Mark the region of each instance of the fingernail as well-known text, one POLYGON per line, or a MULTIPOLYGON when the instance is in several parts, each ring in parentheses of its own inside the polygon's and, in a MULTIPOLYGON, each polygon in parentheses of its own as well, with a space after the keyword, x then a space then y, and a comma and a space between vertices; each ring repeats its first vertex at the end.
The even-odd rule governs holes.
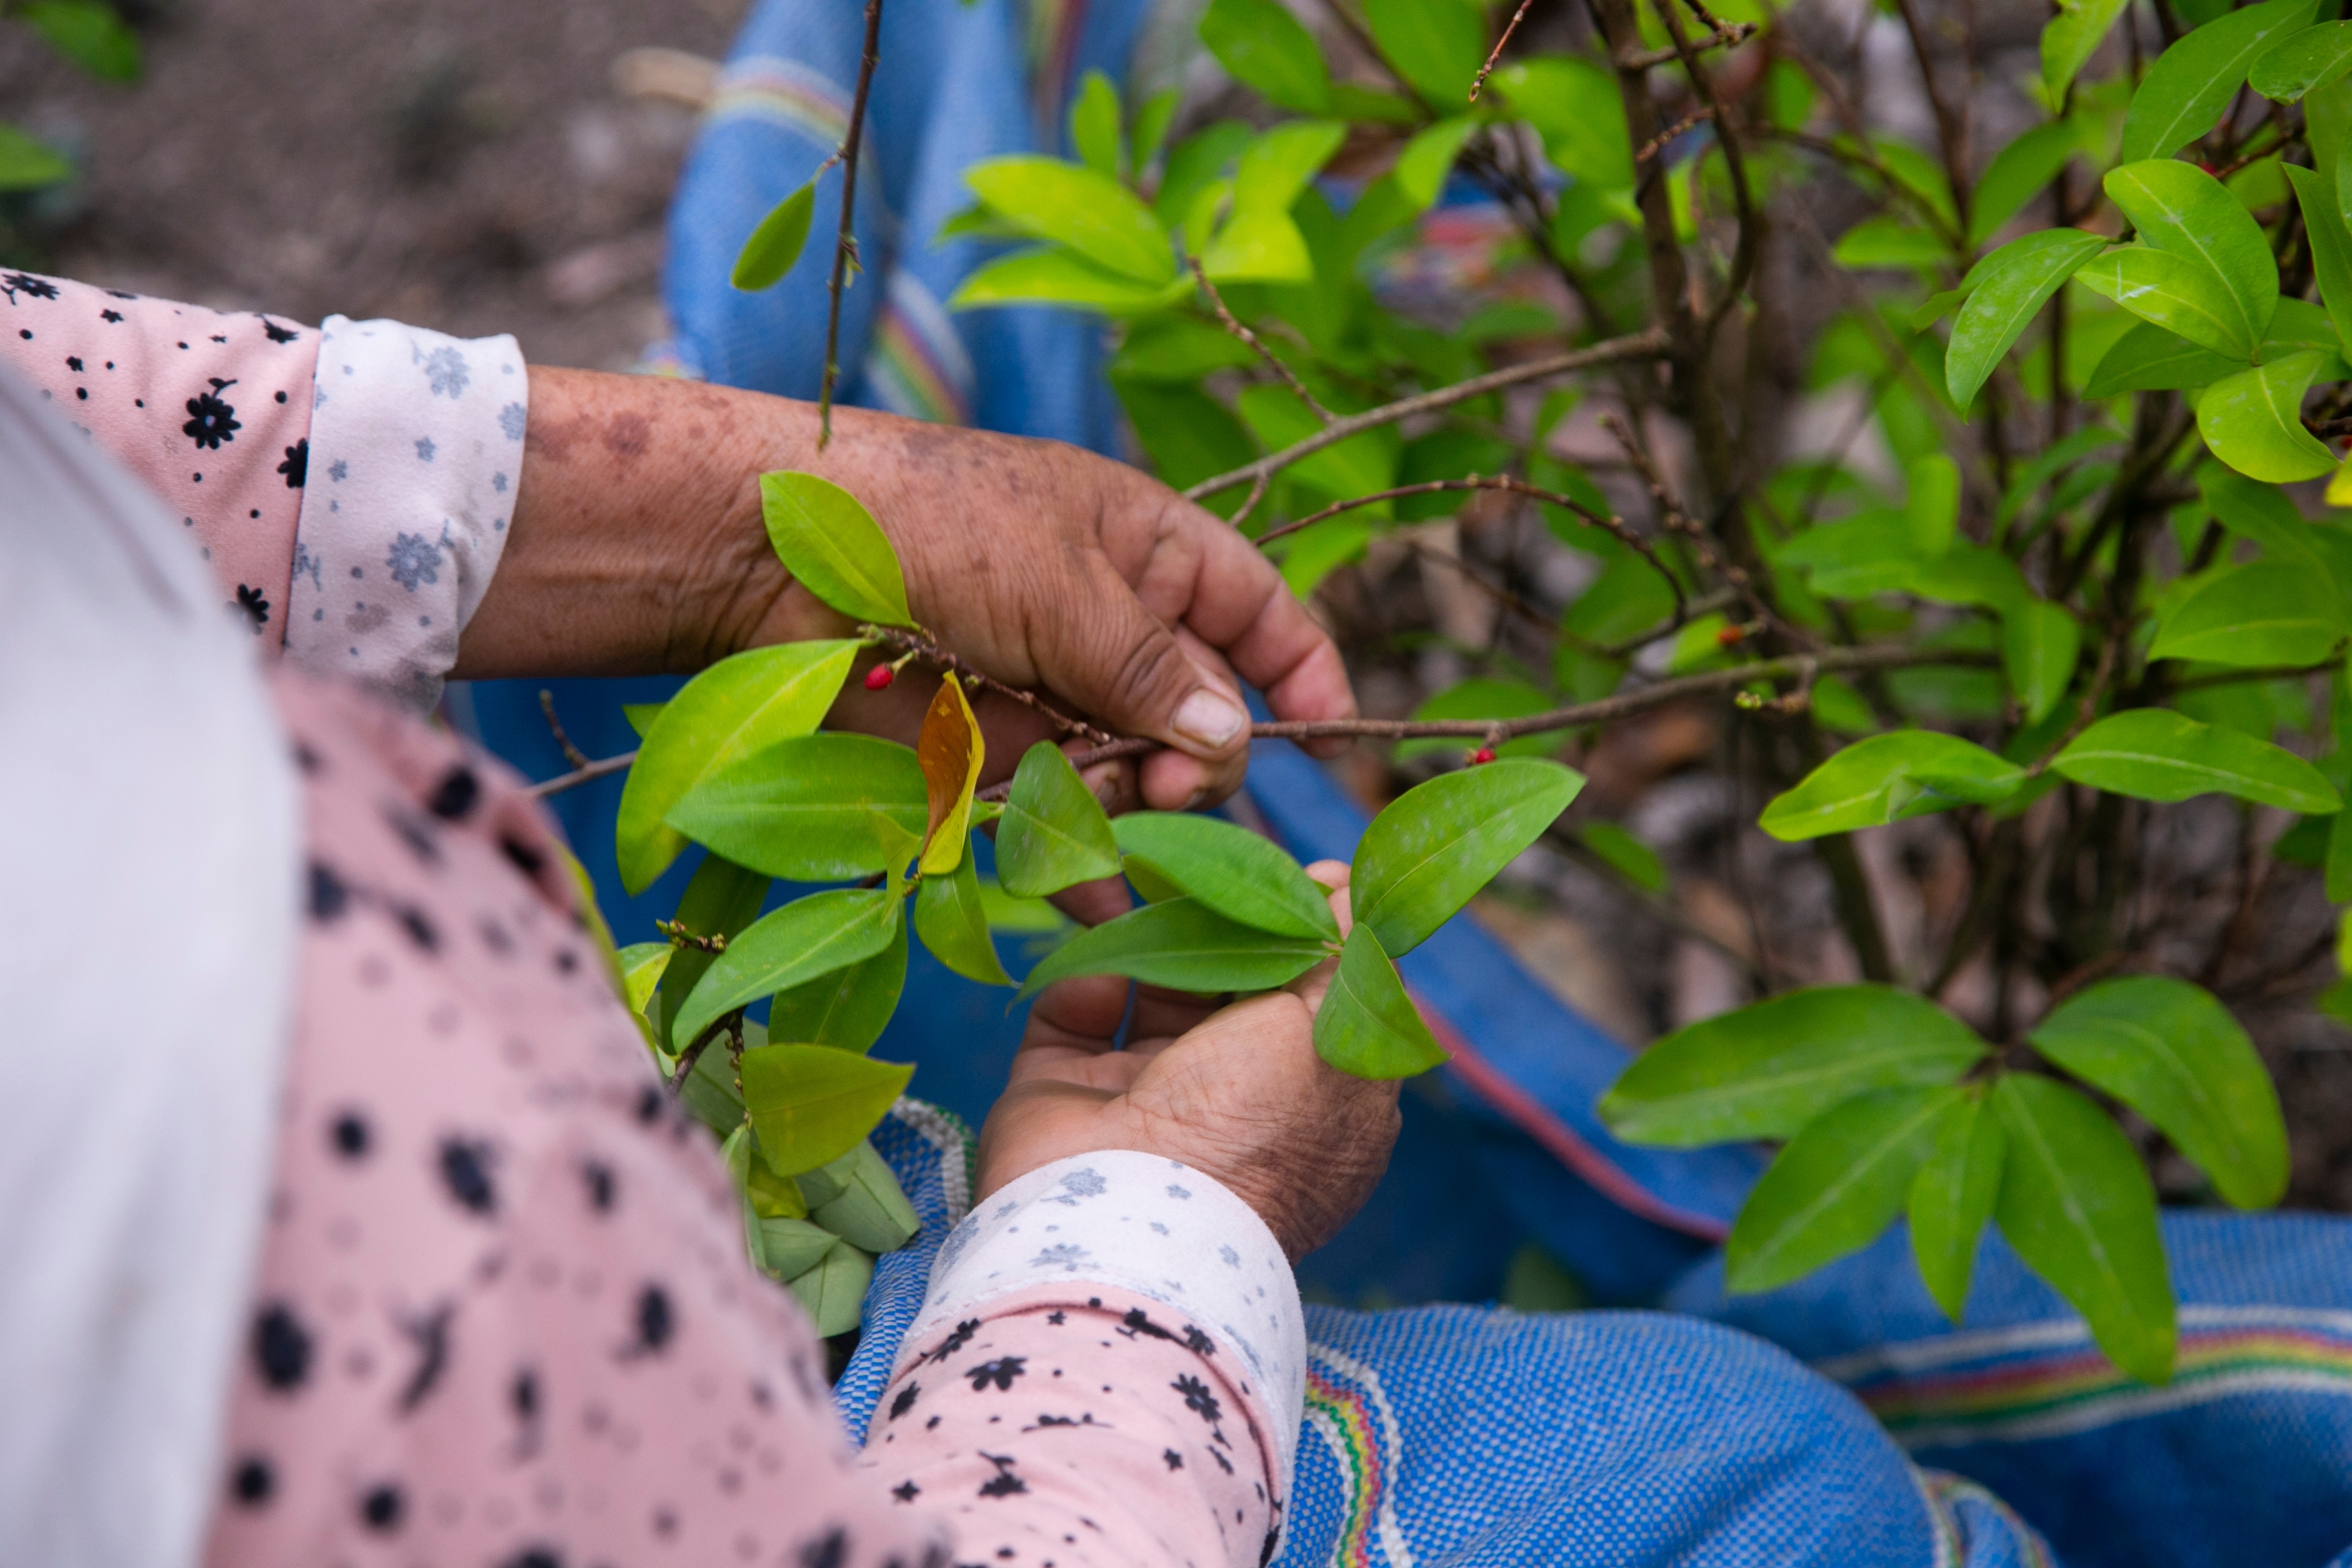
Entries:
POLYGON ((1248 721, 1244 710, 1212 689, 1201 688, 1189 696, 1177 710, 1171 727, 1182 737, 1204 747, 1218 748, 1229 742, 1248 721))

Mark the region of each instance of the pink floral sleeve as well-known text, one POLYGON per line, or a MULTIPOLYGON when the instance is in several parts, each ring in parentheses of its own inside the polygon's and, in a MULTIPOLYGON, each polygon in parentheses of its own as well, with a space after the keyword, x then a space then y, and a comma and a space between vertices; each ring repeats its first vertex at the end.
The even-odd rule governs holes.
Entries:
POLYGON ((307 476, 312 388, 319 351, 317 331, 264 315, 221 312, 22 272, 0 273, 0 297, 7 300, 0 356, 133 472, 178 515, 204 553, 226 595, 273 652, 284 643, 293 556, 307 476))

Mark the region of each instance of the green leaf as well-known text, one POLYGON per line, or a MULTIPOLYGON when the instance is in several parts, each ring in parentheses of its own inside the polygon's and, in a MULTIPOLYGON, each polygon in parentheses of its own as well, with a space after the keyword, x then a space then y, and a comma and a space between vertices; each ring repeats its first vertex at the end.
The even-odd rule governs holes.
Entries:
POLYGON ((2028 1037, 2039 1052, 2068 1071, 2139 1111, 2211 1178, 2225 1199, 2240 1208, 2270 1207, 2284 1194, 2289 1174, 2286 1132, 2276 1089, 2245 1031, 2211 993, 2181 980, 2142 975, 2100 983, 2063 1002, 2028 1037))
POLYGON ((840 889, 813 894, 768 913, 731 940, 686 1000, 671 1037, 682 1046, 689 1044, 710 1024, 735 1008, 872 957, 889 946, 899 924, 900 899, 884 889, 840 889))
MULTIPOLYGON (((2053 181, 2068 161, 2080 148, 2081 131, 2073 121, 2061 121, 2034 128, 2008 143, 1996 154, 1973 189, 1969 236, 1971 245, 1982 245, 2053 181)), ((2084 0, 2053 22, 2043 34, 2044 58, 2047 62, 2051 34, 2065 25, 2068 18, 2104 9, 2110 23, 2123 0, 2084 0)))
POLYGON ((633 1015, 643 1015, 673 956, 678 950, 667 942, 651 942, 633 944, 618 951, 615 957, 622 977, 622 995, 625 1005, 633 1015))
POLYGON ((2123 128, 2119 162, 2126 163, 2166 157, 2210 131, 2252 68, 2272 47, 2311 22, 2314 0, 2271 0, 2267 3, 2229 13, 2200 27, 2165 50, 2150 68, 2133 97, 2123 128))
POLYGON ((1276 0, 1213 0, 1199 26, 1200 37, 1230 73, 1279 107, 1318 115, 1331 111, 1331 86, 1328 68, 1311 33, 1276 0))
POLYGON ((1833 248, 1832 257, 1842 266, 1852 268, 1918 268, 1937 267, 1950 258, 1947 243, 1931 230, 1910 224, 1888 214, 1861 221, 1843 233, 1833 248))
MULTIPOLYGON (((2352 353, 2352 235, 2325 180, 2315 172, 2290 165, 2284 171, 2294 186, 2304 219, 2316 277, 2340 352, 2352 353)), ((2352 28, 2352 24, 2333 24, 2340 27, 2352 28)))
POLYGON ((1255 138, 1239 155, 1234 176, 1234 204, 1237 214, 1288 212, 1315 175, 1339 148, 1347 134, 1346 123, 1339 121, 1300 121, 1276 126, 1255 138))
POLYGON ((1759 820, 1764 831, 1788 843, 1885 824, 1969 803, 1989 805, 2008 797, 2024 779, 2021 767, 1958 737, 1924 730, 1903 730, 1873 736, 1840 750, 1791 788, 1769 802, 1759 820))
POLYGON ((1034 249, 1007 256, 979 268, 961 284, 948 303, 953 310, 1041 304, 1091 310, 1113 316, 1132 315, 1164 307, 1183 296, 1189 285, 1182 279, 1172 279, 1161 285, 1145 284, 1097 266, 1072 252, 1057 249, 1034 249))
POLYGON ((1132 124, 1132 169, 1139 179, 1160 152, 1182 97, 1181 89, 1169 86, 1147 97, 1137 109, 1132 124))
POLYGON ((2203 386, 2242 370, 2244 363, 2191 342, 2152 322, 2140 322, 2118 338, 2098 363, 2083 394, 2086 400, 2100 401, 2126 392, 2187 389, 2203 386))
POLYGON ((2116 301, 2130 312, 2243 363, 2251 358, 2258 339, 2250 331, 2241 306, 2209 264, 2168 251, 2137 245, 2123 247, 2088 260, 2074 276, 2084 288, 2116 301))
POLYGON ((2210 384, 2197 402, 2198 430, 2213 454, 2239 472, 2268 483, 2291 483, 2328 474, 2337 466, 2333 452, 2303 426, 2300 411, 2304 395, 2326 361, 2322 353, 2309 351, 2287 355, 2210 384))
POLYGON ((2269 561, 2221 569, 2198 586, 2162 617, 2149 658, 2194 659, 2242 668, 2315 664, 2327 658, 2347 630, 2346 606, 2328 573, 2312 566, 2269 561))
POLYGON ((814 180, 794 190, 763 218, 745 242, 737 258, 730 278, 730 285, 740 291, 760 291, 775 285, 793 268, 803 251, 812 223, 815 188, 814 180))
POLYGON ((1313 1038, 1318 1054, 1330 1066, 1361 1078, 1384 1080, 1411 1077, 1442 1065, 1449 1058, 1430 1032, 1387 954, 1368 927, 1356 925, 1345 943, 1335 975, 1313 1022, 1313 1038))
POLYGON ((112 81, 134 81, 142 72, 142 52, 138 40, 110 5, 87 0, 32 0, 17 8, 16 15, 43 37, 54 49, 94 76, 112 81))
POLYGON ((1312 257, 1299 226, 1286 213, 1268 207, 1238 211, 1210 243, 1201 259, 1204 272, 1215 282, 1306 283, 1314 278, 1312 257))
POLYGON ((1340 941, 1340 932, 1324 891, 1287 853, 1264 837, 1234 824, 1193 814, 1141 812, 1122 816, 1111 824, 1114 839, 1121 852, 1144 857, 1160 874, 1213 911, 1257 930, 1307 940, 1340 941))
POLYGON ((1598 63, 1579 56, 1552 55, 1519 60, 1502 66, 1487 82, 1515 115, 1533 125, 1543 139, 1548 158, 1558 168, 1581 183, 1610 193, 1629 190, 1633 183, 1632 148, 1621 98, 1613 76, 1598 63))
POLYGON ((828 1047, 793 1044, 773 1044, 745 1050, 738 1065, 748 1114, 767 1163, 779 1174, 790 1176, 826 1164, 855 1150, 904 1090, 914 1071, 912 1065, 893 1064, 828 1047))
POLYGON ((777 1279, 791 1279, 808 1275, 839 1242, 831 1232, 803 1217, 754 1215, 751 1230, 759 1240, 754 1263, 777 1279))
POLYGON ((2166 159, 2126 164, 2106 174, 2103 189, 2137 227, 2142 243, 2210 267, 2238 308, 2244 324, 2243 341, 2251 345, 2263 342, 2279 298, 2277 268, 2266 237, 2249 212, 2215 177, 2191 163, 2166 159))
POLYGON ((1945 1313, 1957 1326, 1962 1320, 1980 1238, 1997 1201, 2006 1151, 2006 1136, 2001 1120, 1981 1094, 1958 1089, 1959 1098, 1938 1127, 1909 1194, 1909 1225, 1914 1254, 1924 1283, 1945 1313))
POLYGON ((642 743, 667 704, 663 702, 646 703, 625 703, 621 706, 624 718, 642 743))
POLYGON ((771 1005, 767 1037, 777 1043, 809 1044, 864 1053, 871 1049, 893 1016, 903 991, 908 951, 907 923, 895 922, 888 944, 871 957, 778 991, 771 1005))
POLYGON ((1475 118, 1465 116, 1439 121, 1416 133, 1399 158, 1394 171, 1399 188, 1418 212, 1436 201, 1464 142, 1479 123, 1475 118))
POLYGON ((730 859, 772 876, 797 881, 841 880, 888 870, 890 860, 874 819, 883 816, 919 839, 928 819, 927 791, 913 752, 894 742, 852 734, 819 733, 777 743, 713 771, 688 792, 666 816, 667 824, 730 859))
POLYGON ((1097 68, 1087 71, 1078 97, 1069 111, 1070 142, 1083 163, 1092 169, 1115 180, 1121 176, 1123 158, 1120 104, 1118 90, 1108 75, 1097 68))
POLYGON ((2207 464, 2198 472, 2199 488, 2210 511, 2230 531, 2259 543, 2268 562, 2294 566, 2331 584, 2337 605, 2352 602, 2352 531, 2305 520, 2294 502, 2276 487, 2249 479, 2217 464, 2207 464))
POLYGON ((1957 318, 1946 358, 1946 382, 1956 405, 1965 410, 2011 346, 2049 299, 2080 266, 2106 247, 2105 238, 2074 229, 2056 229, 2025 235, 1988 256, 1970 271, 1973 286, 1957 318))
POLYGON ((811 1218, 835 1236, 866 1252, 880 1253, 894 1250, 913 1237, 921 1226, 892 1169, 869 1142, 861 1142, 850 1157, 848 1178, 840 1194, 812 1212, 811 1218))
POLYGON ((2066 89, 2093 55, 2124 9, 2126 0, 2075 0, 2043 27, 2040 43, 2043 86, 2047 101, 2053 106, 2063 103, 2066 89))
POLYGON ((59 183, 72 174, 72 163, 50 148, 12 126, 0 124, 0 191, 20 191, 37 189, 59 183))
POLYGON ((1824 1110, 1864 1093, 1883 1089, 1936 1087, 1954 1082, 1986 1055, 1986 1047, 1971 1030, 1928 1000, 1886 986, 1866 984, 1798 990, 1688 1026, 1650 1046, 1600 1101, 1599 1112, 1617 1136, 1634 1142, 1689 1147, 1736 1140, 1790 1137, 1824 1110))
POLYGON ((864 1298, 871 1284, 875 1263, 868 1255, 845 1241, 835 1241, 819 1263, 790 1281, 791 1289, 807 1312, 816 1333, 824 1339, 845 1333, 860 1326, 864 1298))
POLYGON ((925 875, 916 891, 914 910, 914 928, 927 948, 954 973, 984 984, 1012 984, 995 952, 982 901, 973 858, 966 853, 950 876, 925 875))
POLYGON ((1120 858, 1110 823, 1098 802, 1059 748, 1047 741, 1034 743, 1019 763, 997 833, 996 868, 1004 890, 1017 898, 1041 898, 1075 885, 1119 875, 1120 858))
POLYGON ((2003 666, 2029 723, 2038 722, 2054 709, 2070 686, 2081 648, 2081 626, 2064 607, 2040 599, 2027 599, 2003 615, 2003 666))
MULTIPOLYGON (((758 918, 770 887, 770 879, 714 854, 707 856, 689 879, 674 916, 676 924, 696 937, 732 940, 758 918)), ((653 1016, 657 1044, 673 1055, 690 1042, 675 1034, 676 1020, 692 992, 716 959, 715 952, 698 947, 678 948, 657 984, 653 1016)))
POLYGON ((1960 480, 1957 464, 1946 454, 1930 452, 1909 465, 1909 490, 1905 512, 1912 544, 1920 555, 1932 557, 1943 554, 1952 544, 1957 526, 1960 495, 1960 480))
POLYGON ((2051 767, 2064 778, 2117 794, 2168 804, 2209 793, 2221 793, 2300 813, 2325 814, 2341 809, 2341 796, 2315 767, 2279 747, 2231 730, 2200 723, 2168 710, 2142 709, 2116 714, 2094 724, 2061 752, 2051 767))
POLYGON ((983 160, 964 171, 965 183, 989 207, 1027 235, 1064 246, 1110 272, 1147 285, 1165 284, 1176 277, 1176 263, 1161 226, 1150 209, 1114 177, 1095 169, 1045 157, 1020 155, 983 160))
POLYGON ((902 572, 894 548, 866 508, 848 490, 810 473, 785 471, 762 474, 760 483, 764 523, 772 549, 796 581, 829 606, 855 621, 904 627, 912 625, 902 572))
POLYGON ((663 820, 688 792, 719 770, 770 745, 813 732, 835 700, 861 645, 854 640, 783 644, 732 656, 699 673, 656 715, 626 777, 616 816, 616 856, 625 888, 633 895, 644 891, 683 850, 687 837, 663 820))
POLYGON ((1954 1088, 1902 1088, 1858 1095, 1809 1121, 1780 1151, 1743 1203, 1726 1244, 1726 1286, 1733 1295, 1775 1289, 1865 1247, 1902 1212, 1937 1125, 1964 1096, 1954 1088))
POLYGON ((2304 28, 2271 47, 2254 62, 2248 74, 2248 84, 2257 92, 2278 102, 2292 103, 2352 71, 2352 23, 2332 22, 2304 28))
POLYGON ((1355 922, 1371 929, 1389 955, 1401 957, 1425 940, 1558 818, 1582 788, 1583 775, 1555 763, 1527 759, 1505 759, 1440 775, 1405 792, 1375 817, 1360 841, 1353 864, 1351 892, 1355 922))
POLYGON ((1024 983, 1019 998, 1025 999, 1053 982, 1082 975, 1113 973, 1181 991, 1209 994, 1273 989, 1289 982, 1330 954, 1326 942, 1275 936, 1229 920, 1189 897, 1150 904, 1077 934, 1041 960, 1024 983))
POLYGON ((2330 902, 2338 904, 2352 902, 2352 813, 2338 813, 2331 822, 2324 867, 2325 892, 2330 902))
POLYGON ((1384 58, 1428 100, 1449 107, 1464 103, 1475 73, 1485 60, 1487 49, 1482 7, 1466 0, 1364 0, 1363 14, 1384 58))
POLYGON ((2099 1345, 2121 1369, 2147 1383, 2169 1381, 2178 1338, 2152 1186, 2130 1142, 2095 1104, 2051 1079, 2030 1074, 2009 1074, 1997 1080, 1990 1097, 2008 1140, 1994 1216, 2003 1235, 2025 1262, 2082 1313, 2099 1345))
POLYGON ((1669 882, 1664 863, 1653 848, 1619 825, 1596 818, 1586 822, 1578 830, 1577 836, 1586 847, 1637 887, 1654 894, 1664 894, 1669 882))

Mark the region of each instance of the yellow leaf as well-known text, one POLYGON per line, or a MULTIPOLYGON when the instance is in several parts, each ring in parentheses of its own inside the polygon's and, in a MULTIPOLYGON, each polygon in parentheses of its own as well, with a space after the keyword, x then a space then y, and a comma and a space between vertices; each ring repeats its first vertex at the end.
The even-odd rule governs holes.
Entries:
POLYGON ((983 741, 956 675, 948 672, 924 719, 915 749, 927 788, 929 817, 919 869, 926 876, 953 873, 962 858, 973 794, 984 757, 983 741))

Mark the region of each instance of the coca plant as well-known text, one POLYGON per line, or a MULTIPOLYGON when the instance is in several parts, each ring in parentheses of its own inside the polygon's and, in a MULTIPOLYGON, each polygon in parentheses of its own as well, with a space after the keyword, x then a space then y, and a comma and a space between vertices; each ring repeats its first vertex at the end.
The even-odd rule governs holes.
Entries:
MULTIPOLYGON (((1474 491, 1538 510, 1586 584, 1531 634, 1528 582, 1484 584, 1511 609, 1476 679, 1433 695, 1412 722, 1361 721, 1358 733, 1521 752, 1670 703, 1717 703, 1761 832, 1817 856, 1860 984, 1793 988, 1764 966, 1757 1000, 1657 1041, 1601 1103, 1620 1135, 1651 1143, 1780 1142, 1728 1239, 1729 1288, 1770 1289, 1863 1247, 1903 1215, 1926 1287, 1957 1321, 1988 1226, 2073 1304, 2118 1365, 2152 1383, 2170 1375, 2177 1337, 2153 1184, 2116 1111, 2136 1112, 2238 1207, 2275 1204, 2289 1176, 2280 1100, 2245 1031, 2213 987, 2270 958, 2249 989, 2294 985, 2326 952, 2247 953, 2267 841, 2352 901, 2344 642, 2352 630, 2352 487, 2326 442, 2352 428, 2352 23, 2315 22, 2315 0, 2063 2, 2042 28, 2022 127, 1995 146, 1976 16, 1893 0, 1924 89, 1927 134, 1891 134, 1860 101, 1861 51, 1818 16, 1690 0, 1590 0, 1531 47, 1478 0, 1326 0, 1344 61, 1276 0, 1213 0, 1199 35, 1263 110, 1170 138, 1172 96, 1126 105, 1097 78, 1072 111, 1073 159, 1002 157, 970 171, 974 204, 949 229, 1014 242, 961 288, 960 309, 1043 303, 1097 313, 1115 340, 1110 375, 1159 473, 1264 543, 1301 595, 1355 570, 1372 547, 1452 515, 1474 491), (1514 229, 1508 255, 1550 278, 1557 308, 1513 298, 1408 304, 1373 281, 1454 175, 1482 184, 1514 229), (2194 955, 2156 940, 2167 915, 2146 846, 2199 796, 2228 798, 2242 816, 2239 912, 2194 955), (1938 814, 1969 863, 1964 907, 1900 973, 1855 833, 1938 814), (1807 386, 1860 388, 1860 416, 1827 457, 1791 458, 1790 405, 1807 386), (1563 458, 1563 428, 1615 443, 1608 471, 1563 458), (1867 427, 1895 462, 1846 460, 1867 427), (1815 220, 1860 211, 1832 244, 1815 220), (1351 180, 1318 182, 1345 147, 1351 180)), ((1326 950, 1305 892, 1266 865, 1254 919, 1191 886, 1040 966, 1064 973, 1189 920, 1259 930, 1255 984, 1326 950)), ((1102 826, 1087 817, 1097 872, 1117 849, 1147 892, 1171 844, 1240 844, 1209 825, 1102 826)), ((737 280, 762 287, 790 271, 810 222, 804 189, 752 237, 737 280)), ((1440 777, 1391 809, 1526 777, 1530 818, 1569 793, 1510 761, 1440 777)), ((1591 822, 1583 845, 1654 894, 1657 858, 1613 823, 1591 822)), ((1382 964, 1361 965, 1391 1001, 1360 1005, 1413 1042, 1385 1065, 1433 1060, 1382 964)), ((1040 755, 1021 788, 1085 815, 1057 764, 1040 755)), ((1358 867, 1369 939, 1395 951, 1358 867)), ((913 772, 898 763, 903 831, 914 835, 913 772)))
POLYGON ((1353 926, 1344 938, 1323 889, 1283 850, 1246 829, 1208 816, 1145 812, 1110 819, 1061 748, 1040 742, 1023 757, 1002 802, 979 798, 986 748, 953 662, 913 624, 898 562, 880 529, 851 494, 813 474, 772 473, 761 480, 767 530, 781 559, 800 583, 861 627, 860 637, 767 647, 720 661, 649 713, 619 805, 616 849, 625 885, 642 891, 692 843, 708 849, 661 941, 616 954, 628 1001, 690 1109, 718 1132, 744 1199, 747 1243, 754 1263, 793 1286, 826 1334, 855 1326, 876 1253, 902 1245, 917 1229, 911 1208, 866 1137, 908 1086, 915 1068, 868 1056, 899 1003, 912 940, 966 979, 1012 987, 991 936, 991 909, 1123 875, 1145 901, 1131 912, 1063 941, 1032 968, 1016 998, 1066 977, 1108 973, 1209 994, 1274 990, 1329 959, 1338 968, 1313 1022, 1315 1047, 1331 1065, 1369 1078, 1404 1078, 1444 1060, 1391 962, 1427 938, 1565 810, 1583 781, 1557 763, 1517 759, 1438 777, 1400 797, 1368 828, 1352 868, 1353 926), (948 664, 914 746, 818 728, 866 647, 907 642, 948 664), (999 886, 982 883, 971 841, 993 826, 999 886), (773 880, 831 885, 761 913, 773 880))

